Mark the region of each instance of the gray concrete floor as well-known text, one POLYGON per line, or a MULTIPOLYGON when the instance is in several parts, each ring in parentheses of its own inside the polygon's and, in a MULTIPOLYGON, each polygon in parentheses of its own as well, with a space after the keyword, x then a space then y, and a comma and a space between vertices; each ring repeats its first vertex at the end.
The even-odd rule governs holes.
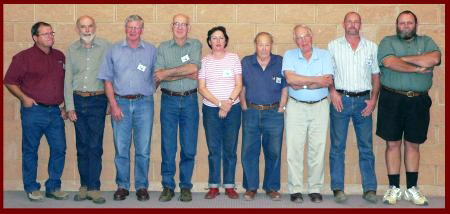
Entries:
POLYGON ((223 192, 215 199, 211 200, 203 199, 205 192, 193 192, 193 201, 187 203, 178 201, 179 194, 177 191, 173 200, 169 202, 159 202, 158 199, 160 192, 150 192, 150 200, 145 202, 137 201, 135 192, 131 192, 125 201, 113 201, 113 191, 106 191, 102 193, 106 199, 106 203, 101 205, 95 204, 88 200, 79 202, 73 201, 74 192, 69 192, 70 196, 68 200, 60 201, 52 199, 46 198, 41 202, 32 202, 28 200, 25 193, 20 191, 4 191, 4 208, 445 208, 445 197, 428 197, 429 202, 429 206, 417 206, 407 201, 401 200, 395 205, 388 205, 381 203, 382 195, 378 195, 379 199, 378 203, 374 204, 367 202, 362 199, 360 195, 348 195, 348 200, 343 204, 338 204, 334 202, 332 195, 323 195, 323 203, 311 203, 307 195, 303 195, 305 201, 300 204, 293 203, 289 199, 289 194, 282 194, 282 201, 273 201, 266 197, 265 193, 258 193, 254 201, 244 201, 241 193, 239 200, 229 199, 223 192))

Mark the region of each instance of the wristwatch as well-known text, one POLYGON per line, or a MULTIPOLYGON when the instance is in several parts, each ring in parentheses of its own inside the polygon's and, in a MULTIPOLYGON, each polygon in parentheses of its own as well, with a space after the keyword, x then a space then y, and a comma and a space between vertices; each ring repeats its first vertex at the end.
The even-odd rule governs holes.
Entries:
POLYGON ((222 105, 221 101, 219 101, 218 107, 220 108, 222 105))
POLYGON ((308 86, 307 85, 303 85, 303 89, 308 89, 308 86))

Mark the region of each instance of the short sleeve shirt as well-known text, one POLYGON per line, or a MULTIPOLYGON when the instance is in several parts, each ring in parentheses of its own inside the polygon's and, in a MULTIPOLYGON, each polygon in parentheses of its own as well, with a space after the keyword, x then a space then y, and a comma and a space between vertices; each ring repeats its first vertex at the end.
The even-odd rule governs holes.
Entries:
POLYGON ((64 78, 65 72, 64 68, 65 58, 64 54, 59 50, 51 48, 48 54, 44 52, 35 44, 34 46, 19 53, 14 56, 5 76, 4 80, 4 84, 10 84, 19 86, 23 93, 33 99, 37 102, 49 105, 60 105, 64 100, 64 78))
MULTIPOLYGON (((228 100, 231 94, 235 87, 235 79, 236 75, 242 75, 241 63, 237 54, 226 52, 225 56, 221 59, 216 59, 210 54, 206 56, 202 59, 202 67, 199 72, 199 79, 205 79, 206 87, 213 96, 220 100, 228 100)), ((213 103, 204 98, 203 101, 204 104, 211 107, 218 107, 213 103)), ((238 97, 233 104, 239 103, 240 101, 238 97)))
POLYGON ((286 87, 286 82, 284 77, 281 73, 282 65, 282 56, 270 54, 270 60, 264 71, 258 62, 256 54, 255 54, 244 57, 242 60, 242 69, 243 85, 245 88, 246 95, 245 95, 247 102, 262 105, 268 104, 272 104, 280 101, 281 97, 281 92, 284 87, 286 87))
POLYGON ((431 88, 433 74, 432 72, 423 74, 418 73, 404 72, 399 72, 390 69, 383 66, 383 61, 386 57, 393 56, 399 57, 413 55, 418 55, 429 52, 440 51, 439 47, 436 44, 429 36, 417 36, 410 41, 404 40, 395 35, 392 36, 387 36, 380 42, 378 52, 378 63, 380 67, 381 76, 380 80, 382 85, 398 90, 409 91, 425 91, 431 88))
MULTIPOLYGON (((157 61, 156 65, 155 70, 172 68, 180 66, 187 64, 196 64, 199 70, 201 66, 201 54, 202 46, 199 40, 187 38, 186 43, 182 47, 178 46, 176 42, 172 39, 161 43, 158 48, 158 52, 157 61)), ((169 90, 178 92, 182 92, 190 90, 197 88, 197 81, 192 79, 186 78, 181 78, 181 79, 170 81, 161 81, 161 87, 169 90)))
POLYGON ((117 94, 122 96, 127 95, 132 95, 141 94, 147 96, 152 95, 155 91, 155 85, 153 80, 153 76, 156 59, 156 48, 151 44, 143 41, 142 40, 137 48, 133 48, 129 47, 126 40, 124 40, 113 45, 107 52, 104 60, 100 68, 98 79, 112 82, 114 91, 117 94))
MULTIPOLYGON (((329 52, 325 50, 317 48, 313 48, 313 52, 311 57, 309 61, 304 58, 299 48, 295 49, 286 51, 283 58, 283 65, 282 67, 283 73, 288 70, 293 71, 298 75, 311 77, 316 76, 333 75, 333 69, 332 60, 331 56, 329 52)), ((303 89, 295 90, 291 87, 289 87, 289 96, 302 101, 316 101, 328 96, 328 88, 308 89, 303 89)))

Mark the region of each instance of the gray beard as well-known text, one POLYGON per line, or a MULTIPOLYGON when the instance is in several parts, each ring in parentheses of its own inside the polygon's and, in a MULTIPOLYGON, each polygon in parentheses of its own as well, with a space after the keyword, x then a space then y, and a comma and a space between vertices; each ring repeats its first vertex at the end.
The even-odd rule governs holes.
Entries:
POLYGON ((410 32, 401 32, 397 27, 397 36, 401 39, 405 40, 409 40, 415 37, 416 36, 417 36, 416 32, 416 28, 415 28, 410 32))
POLYGON ((91 43, 95 37, 95 34, 91 34, 91 36, 81 36, 81 40, 82 40, 86 43, 91 43))

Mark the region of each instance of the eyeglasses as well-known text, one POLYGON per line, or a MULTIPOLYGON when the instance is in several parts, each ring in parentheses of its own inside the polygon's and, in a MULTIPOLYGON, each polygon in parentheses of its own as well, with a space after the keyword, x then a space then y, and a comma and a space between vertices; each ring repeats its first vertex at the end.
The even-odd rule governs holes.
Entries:
POLYGON ((142 27, 127 27, 126 26, 127 30, 132 31, 137 31, 142 29, 142 27))
POLYGON ((186 23, 175 22, 171 24, 173 25, 171 26, 178 28, 178 27, 185 28, 190 24, 186 23))
POLYGON ((50 32, 48 33, 42 34, 38 34, 38 36, 51 37, 49 36, 54 37, 55 36, 55 32, 50 32))

